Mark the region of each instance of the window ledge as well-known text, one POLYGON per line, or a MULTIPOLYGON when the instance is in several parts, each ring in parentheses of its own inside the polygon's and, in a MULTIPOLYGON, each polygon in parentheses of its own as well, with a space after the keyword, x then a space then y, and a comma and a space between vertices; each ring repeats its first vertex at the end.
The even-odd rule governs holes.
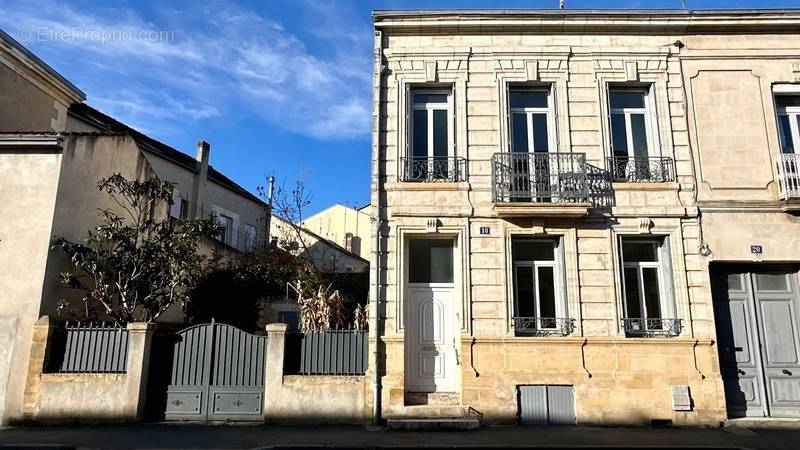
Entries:
POLYGON ((467 191, 471 188, 469 182, 396 182, 394 183, 388 183, 384 186, 386 191, 467 191))
POLYGON ((675 191, 679 190, 679 183, 675 182, 612 182, 612 190, 617 191, 675 191))

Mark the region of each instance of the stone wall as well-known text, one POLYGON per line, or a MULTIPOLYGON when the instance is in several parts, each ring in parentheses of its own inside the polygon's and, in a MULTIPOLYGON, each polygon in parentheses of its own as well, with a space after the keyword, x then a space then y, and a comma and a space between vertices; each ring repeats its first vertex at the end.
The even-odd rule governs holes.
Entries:
POLYGON ((112 423, 141 421, 144 417, 145 399, 150 358, 150 348, 153 326, 141 323, 128 324, 128 337, 127 367, 125 373, 43 373, 53 330, 52 320, 45 316, 40 319, 34 327, 28 376, 23 409, 23 419, 39 423, 112 423))
POLYGON ((273 323, 266 326, 268 336, 266 358, 264 409, 266 422, 270 424, 306 424, 310 425, 333 424, 364 424, 371 418, 371 392, 369 392, 369 373, 365 376, 328 376, 284 375, 286 324, 273 323))

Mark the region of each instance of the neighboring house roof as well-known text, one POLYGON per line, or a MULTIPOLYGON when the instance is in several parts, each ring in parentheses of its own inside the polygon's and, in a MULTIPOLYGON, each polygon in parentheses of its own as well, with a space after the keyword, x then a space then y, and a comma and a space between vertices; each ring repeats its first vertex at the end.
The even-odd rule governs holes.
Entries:
MULTIPOLYGON (((90 106, 84 103, 72 104, 69 110, 70 114, 98 128, 113 132, 130 134, 142 149, 171 161, 193 172, 199 172, 198 161, 185 153, 146 135, 126 125, 90 106)), ((266 205, 261 199, 209 165, 208 170, 208 179, 237 193, 255 202, 266 205)))
POLYGON ((85 93, 60 74, 50 66, 34 54, 1 29, 0 30, 0 39, 6 42, 14 49, 20 53, 31 62, 43 70, 58 81, 65 88, 71 92, 73 96, 80 100, 85 100, 86 96, 85 93))
MULTIPOLYGON (((301 230, 313 238, 324 242, 332 247, 338 251, 364 263, 369 264, 369 260, 368 260, 353 252, 340 245, 335 242, 328 239, 306 228, 301 226, 301 230)), ((289 222, 277 216, 273 215, 272 218, 273 221, 278 221, 282 223, 286 226, 292 226, 289 222)))

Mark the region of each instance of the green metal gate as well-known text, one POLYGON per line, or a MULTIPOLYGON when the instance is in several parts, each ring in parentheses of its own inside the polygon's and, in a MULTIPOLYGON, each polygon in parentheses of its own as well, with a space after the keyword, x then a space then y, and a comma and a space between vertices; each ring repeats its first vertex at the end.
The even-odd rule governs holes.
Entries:
POLYGON ((165 420, 221 421, 225 420, 246 421, 263 421, 265 356, 266 352, 266 336, 257 336, 228 325, 215 323, 192 326, 177 333, 174 344, 170 383, 168 387, 165 420))

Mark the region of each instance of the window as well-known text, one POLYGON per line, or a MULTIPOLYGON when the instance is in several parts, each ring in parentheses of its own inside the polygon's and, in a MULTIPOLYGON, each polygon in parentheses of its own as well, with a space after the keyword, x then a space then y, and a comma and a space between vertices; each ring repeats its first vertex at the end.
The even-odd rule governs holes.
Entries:
POLYGON ((623 325, 626 335, 643 336, 658 334, 676 335, 680 333, 680 321, 675 318, 675 312, 669 264, 670 258, 666 239, 645 239, 622 237, 620 243, 622 266, 623 314, 623 325))
POLYGON ((800 85, 775 85, 774 89, 776 94, 775 99, 780 146, 780 154, 776 155, 773 161, 778 189, 778 197, 782 200, 796 199, 800 197, 800 85))
POLYGON ((454 246, 452 240, 438 239, 411 239, 409 243, 408 265, 409 269, 409 283, 422 283, 426 284, 435 283, 453 283, 453 252, 454 246))
POLYGON ((188 213, 189 205, 188 200, 184 199, 181 199, 180 202, 179 211, 179 215, 181 219, 187 219, 188 217, 188 213))
POLYGON ((652 87, 628 87, 616 86, 609 88, 609 111, 612 154, 610 161, 611 177, 617 181, 671 181, 671 159, 661 158, 655 116, 655 105, 652 87))
POLYGON ((509 109, 511 141, 511 153, 546 153, 550 151, 555 151, 555 128, 554 115, 552 111, 552 105, 551 92, 549 88, 529 88, 515 87, 509 89, 509 109))
POLYGON ((172 194, 171 205, 170 203, 169 213, 172 218, 181 219, 186 218, 182 216, 182 210, 183 200, 180 192, 177 188, 173 188, 172 194))
POLYGON ((448 89, 411 89, 409 154, 404 165, 405 174, 404 181, 426 181, 441 180, 460 181, 459 167, 456 167, 453 152, 453 125, 452 92, 448 89))
POLYGON ((221 228, 220 232, 218 236, 218 240, 230 245, 232 241, 233 235, 233 218, 230 217, 224 214, 218 214, 214 217, 216 222, 221 228))
POLYGON ((247 252, 251 252, 255 251, 256 246, 257 230, 255 226, 250 224, 246 224, 244 231, 244 246, 243 250, 247 252))
POLYGON ((778 126, 782 154, 800 154, 800 95, 776 95, 775 100, 777 110, 778 126))
POLYGON ((566 318, 563 285, 563 260, 560 248, 560 239, 526 238, 512 238, 512 245, 514 304, 513 324, 516 335, 557 334, 569 334, 572 330, 572 321, 566 318))

